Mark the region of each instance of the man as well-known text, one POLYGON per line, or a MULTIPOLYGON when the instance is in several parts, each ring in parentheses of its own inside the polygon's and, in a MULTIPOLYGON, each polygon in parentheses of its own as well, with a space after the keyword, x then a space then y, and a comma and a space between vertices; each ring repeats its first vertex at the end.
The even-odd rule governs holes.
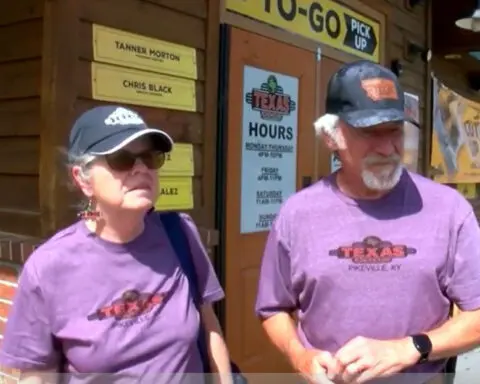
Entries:
POLYGON ((315 128, 330 150, 340 158, 342 165, 340 170, 292 196, 282 207, 270 232, 262 262, 256 307, 256 311, 268 336, 276 347, 283 352, 297 371, 309 379, 320 366, 334 383, 362 383, 375 379, 388 378, 414 384, 443 382, 442 372, 447 358, 464 352, 480 344, 480 231, 472 207, 457 191, 405 170, 402 165, 405 114, 403 92, 395 75, 385 68, 368 61, 359 61, 343 66, 331 79, 328 86, 325 115, 315 123, 315 128), (449 318, 451 301, 463 311, 457 317, 449 318), (410 373, 407 377, 396 373, 410 373))

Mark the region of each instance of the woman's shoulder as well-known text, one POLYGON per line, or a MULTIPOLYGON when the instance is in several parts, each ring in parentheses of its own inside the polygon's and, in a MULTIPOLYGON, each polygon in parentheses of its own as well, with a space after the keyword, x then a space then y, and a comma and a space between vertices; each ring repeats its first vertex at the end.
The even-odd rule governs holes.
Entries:
POLYGON ((166 226, 173 225, 177 230, 181 230, 190 242, 190 245, 197 247, 202 244, 200 233, 199 229, 192 216, 187 213, 183 212, 163 212, 153 211, 151 212, 153 220, 157 220, 162 222, 162 226, 166 229, 166 235, 168 236, 168 232, 166 226))
POLYGON ((84 224, 79 221, 58 231, 49 238, 39 244, 27 259, 22 269, 23 271, 33 273, 36 275, 43 275, 46 273, 56 273, 51 267, 58 266, 58 261, 65 261, 69 259, 64 256, 66 255, 76 253, 78 254, 81 250, 81 246, 84 242, 86 236, 85 231, 80 227, 84 224))
POLYGON ((149 217, 153 219, 153 221, 157 221, 156 226, 158 223, 158 221, 162 221, 164 223, 162 219, 162 216, 173 214, 178 216, 182 225, 185 226, 188 231, 198 231, 198 229, 193 219, 188 213, 182 212, 169 212, 151 211, 149 215, 149 217))

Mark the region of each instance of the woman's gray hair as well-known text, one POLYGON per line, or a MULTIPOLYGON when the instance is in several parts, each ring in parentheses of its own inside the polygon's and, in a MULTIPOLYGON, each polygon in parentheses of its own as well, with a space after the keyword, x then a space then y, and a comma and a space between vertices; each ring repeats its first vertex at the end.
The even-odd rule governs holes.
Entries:
POLYGON ((80 168, 80 177, 84 180, 88 180, 89 176, 90 165, 98 158, 96 156, 89 154, 79 156, 71 153, 65 148, 59 148, 59 149, 61 164, 64 168, 66 166, 68 180, 66 182, 68 189, 78 191, 78 186, 72 176, 72 170, 75 166, 80 168))
POLYGON ((90 165, 96 160, 96 156, 89 154, 78 156, 69 153, 67 149, 61 147, 60 152, 62 154, 63 164, 67 169, 67 178, 64 184, 69 191, 73 193, 79 193, 78 200, 72 204, 72 208, 76 211, 83 211, 89 200, 81 191, 78 185, 72 175, 72 169, 78 166, 80 170, 79 174, 83 181, 87 181, 90 176, 90 165))
POLYGON ((86 154, 78 156, 70 153, 68 155, 68 168, 71 175, 71 170, 75 167, 80 167, 80 177, 84 180, 88 180, 89 176, 90 178, 89 171, 89 167, 96 158, 96 156, 90 154, 86 154))

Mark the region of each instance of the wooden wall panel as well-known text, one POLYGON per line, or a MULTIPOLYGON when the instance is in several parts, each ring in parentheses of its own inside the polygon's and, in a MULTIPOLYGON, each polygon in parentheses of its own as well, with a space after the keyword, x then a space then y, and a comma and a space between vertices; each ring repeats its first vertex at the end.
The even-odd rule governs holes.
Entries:
POLYGON ((0 174, 0 185, 4 186, 8 186, 8 188, 0 188, 0 200, 3 206, 9 209, 17 209, 23 211, 31 211, 33 212, 38 210, 38 202, 39 198, 38 187, 38 175, 0 174))
POLYGON ((0 17, 0 44, 2 51, 0 58, 0 223, 0 231, 31 236, 40 235, 39 216, 38 176, 39 172, 39 139, 41 76, 41 63, 43 20, 43 2, 36 0, 24 0, 10 3, 8 7, 3 7, 0 17))
MULTIPOLYGON (((200 145, 202 142, 203 118, 202 114, 198 113, 168 110, 169 109, 157 109, 148 107, 130 106, 129 107, 140 113, 147 123, 153 127, 157 127, 166 131, 171 135, 174 141, 183 142, 187 142, 200 145)), ((99 101, 82 98, 78 98, 75 104, 74 113, 76 117, 90 108, 99 105, 106 104, 99 101)))
POLYGON ((43 15, 44 10, 43 1, 37 0, 23 0, 19 1, 8 1, 8 7, 4 3, 2 7, 2 12, 0 12, 0 26, 4 26, 17 23, 21 23, 25 22, 29 20, 41 19, 43 15))
POLYGON ((471 88, 469 86, 466 79, 464 68, 461 67, 461 63, 454 60, 447 60, 441 57, 434 56, 432 61, 433 71, 436 77, 437 77, 450 88, 466 98, 480 102, 480 93, 476 92, 471 88))
POLYGON ((5 99, 17 99, 35 97, 39 97, 40 93, 40 83, 41 63, 41 59, 31 59, 31 60, 4 62, 0 65, 0 100, 5 99))
MULTIPOLYGON (((92 24, 97 24, 196 48, 198 80, 196 81, 197 99, 197 112, 189 112, 130 105, 129 107, 140 113, 149 125, 163 129, 169 133, 176 142, 190 143, 194 145, 195 173, 193 189, 195 207, 190 213, 200 225, 206 224, 205 216, 213 218, 213 210, 206 215, 204 208, 204 184, 203 177, 206 172, 214 173, 215 169, 206 169, 207 165, 203 161, 203 156, 205 137, 209 135, 205 131, 205 108, 212 108, 215 112, 215 104, 206 105, 204 98, 206 90, 206 56, 207 0, 186 0, 182 1, 164 0, 86 0, 79 3, 77 30, 78 39, 77 48, 77 63, 72 74, 74 76, 76 96, 71 115, 72 122, 83 112, 96 105, 101 105, 106 103, 92 99, 91 78, 91 63, 93 59, 92 32, 92 24)), ((78 194, 68 189, 63 185, 59 185, 61 195, 65 196, 63 203, 68 214, 56 223, 55 227, 66 225, 73 219, 77 208, 78 194)), ((70 126, 64 126, 64 136, 68 134, 70 126)), ((211 131, 217 130, 215 126, 210 126, 211 131)))
POLYGON ((41 234, 40 213, 36 211, 23 210, 6 208, 0 208, 0 222, 8 223, 8 225, 2 227, 2 233, 8 233, 12 234, 12 237, 25 236, 36 238, 40 238, 41 234))
POLYGON ((182 13, 197 17, 203 19, 207 18, 207 1, 189 0, 184 0, 180 1, 176 0, 144 0, 145 2, 149 2, 160 6, 178 11, 182 13))
POLYGON ((0 102, 0 137, 7 136, 37 136, 39 132, 40 106, 40 98, 34 97, 35 98, 21 99, 11 99, 0 102))
POLYGON ((27 137, 16 136, 18 137, 0 137, 0 146, 2 149, 0 152, 0 174, 17 175, 38 175, 38 162, 40 157, 39 150, 39 136, 27 137))
MULTIPOLYGON (((173 10, 154 3, 141 0, 104 0, 100 1, 90 0, 84 0, 79 15, 81 19, 115 28, 123 29, 128 31, 185 45, 201 49, 205 49, 205 36, 206 24, 204 19, 190 14, 185 13, 180 10, 173 10)), ((195 1, 197 7, 205 7, 206 0, 195 1)))
POLYGON ((17 23, 2 27, 0 35, 0 46, 2 46, 2 53, 0 56, 0 63, 7 62, 30 59, 39 59, 41 55, 42 23, 42 18, 38 18, 19 23, 17 23), (12 38, 12 37, 21 36, 21 41, 16 40, 17 44, 12 44, 12 38))
MULTIPOLYGON (((428 63, 417 57, 410 61, 406 56, 406 47, 409 41, 427 49, 429 48, 428 35, 428 25, 429 11, 426 3, 422 3, 411 10, 405 8, 405 0, 383 0, 382 3, 387 3, 389 19, 387 42, 386 46, 388 59, 386 65, 389 66, 392 60, 399 59, 403 67, 403 72, 400 78, 401 83, 405 91, 418 95, 420 102, 420 122, 422 126, 420 135, 419 154, 419 170, 421 171, 425 164, 423 163, 430 160, 425 158, 423 148, 429 139, 427 132, 430 132, 424 128, 430 124, 428 115, 429 111, 429 76, 428 63)), ((365 0, 365 2, 376 3, 378 7, 379 0, 365 0)))

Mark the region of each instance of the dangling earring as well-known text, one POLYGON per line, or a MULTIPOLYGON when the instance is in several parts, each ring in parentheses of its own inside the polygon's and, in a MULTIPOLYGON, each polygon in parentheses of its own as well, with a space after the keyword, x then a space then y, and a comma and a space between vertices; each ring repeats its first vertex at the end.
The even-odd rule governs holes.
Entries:
POLYGON ((89 221, 95 221, 99 218, 100 214, 100 212, 96 210, 94 206, 94 202, 93 198, 89 198, 88 202, 86 206, 83 210, 78 213, 78 216, 83 219, 89 221))

